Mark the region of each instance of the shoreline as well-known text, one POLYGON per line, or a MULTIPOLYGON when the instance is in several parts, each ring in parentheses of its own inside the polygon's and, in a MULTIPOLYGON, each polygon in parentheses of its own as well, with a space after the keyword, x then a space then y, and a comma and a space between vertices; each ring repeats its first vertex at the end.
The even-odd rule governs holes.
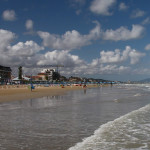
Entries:
MULTIPOLYGON (((63 88, 59 86, 51 86, 47 87, 41 86, 36 86, 34 90, 31 91, 28 87, 28 86, 21 85, 19 86, 0 86, 0 103, 3 102, 8 102, 20 100, 24 100, 38 98, 49 96, 57 96, 66 94, 68 91, 75 90, 82 90, 85 89, 81 86, 66 86, 63 88)), ((98 87, 96 84, 91 84, 93 85, 88 85, 87 88, 98 87)))

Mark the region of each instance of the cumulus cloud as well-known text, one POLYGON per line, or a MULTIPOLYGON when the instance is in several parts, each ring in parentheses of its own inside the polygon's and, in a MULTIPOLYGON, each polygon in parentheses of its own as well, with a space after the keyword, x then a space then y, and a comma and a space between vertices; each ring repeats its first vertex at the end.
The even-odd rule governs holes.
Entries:
POLYGON ((55 50, 51 52, 48 52, 40 56, 40 60, 38 61, 36 66, 39 67, 51 65, 55 65, 57 64, 64 65, 64 67, 61 71, 61 74, 69 76, 72 75, 77 75, 81 76, 85 75, 102 74, 107 74, 114 73, 118 74, 126 72, 130 70, 130 67, 115 65, 117 64, 106 64, 108 65, 103 64, 98 60, 100 59, 95 59, 90 63, 88 63, 78 57, 77 55, 73 55, 69 53, 70 52, 66 50, 58 51, 60 50, 55 50))
POLYGON ((35 32, 33 28, 34 22, 30 19, 26 21, 25 24, 26 30, 27 30, 24 34, 32 35, 36 35, 36 30, 35 32))
MULTIPOLYGON (((66 68, 74 68, 78 67, 78 69, 83 70, 84 66, 84 63, 86 67, 86 65, 87 64, 76 55, 72 55, 66 50, 61 50, 63 51, 56 50, 49 52, 40 52, 45 49, 43 48, 45 47, 40 46, 36 43, 34 41, 18 42, 17 44, 13 45, 12 46, 12 42, 16 37, 16 35, 9 31, 0 29, 0 51, 1 52, 0 59, 0 63, 1 65, 10 66, 12 67, 21 65, 24 67, 32 68, 34 67, 39 68, 44 66, 45 65, 52 65, 61 64, 66 66, 66 68)), ((92 31, 90 32, 94 32, 96 31, 92 31)))
POLYGON ((16 20, 16 14, 14 10, 5 10, 2 15, 3 19, 7 21, 12 21, 16 20))
POLYGON ((129 46, 126 46, 125 50, 121 53, 119 49, 117 49, 114 51, 107 51, 105 52, 104 50, 100 52, 100 61, 102 64, 105 63, 118 63, 126 61, 128 59, 130 59, 130 64, 134 64, 138 63, 141 57, 145 56, 145 54, 137 51, 138 50, 133 49, 129 46))
POLYGON ((72 55, 66 50, 58 51, 60 50, 53 50, 55 51, 45 53, 37 63, 38 66, 51 65, 55 65, 53 64, 57 65, 55 64, 65 65, 65 67, 72 67, 82 64, 83 62, 78 56, 74 55, 72 55))
POLYGON ((129 72, 131 68, 129 67, 123 66, 113 65, 111 64, 107 65, 101 64, 100 67, 100 74, 115 74, 128 73, 129 72))
POLYGON ((130 30, 125 27, 121 27, 115 30, 109 29, 104 32, 103 33, 103 39, 106 40, 118 41, 122 40, 126 40, 137 39, 142 37, 144 32, 144 27, 140 25, 132 25, 132 29, 130 30))
POLYGON ((134 10, 131 15, 131 18, 136 18, 141 17, 145 15, 145 12, 139 9, 135 10, 134 10))
POLYGON ((138 61, 139 63, 139 59, 144 56, 146 55, 143 53, 137 52, 136 50, 132 50, 129 54, 130 60, 131 58, 130 63, 132 64, 136 64, 138 61))
POLYGON ((36 54, 40 51, 44 49, 44 48, 40 46, 36 43, 33 41, 26 41, 25 43, 21 42, 17 43, 16 45, 10 46, 8 47, 10 55, 14 55, 25 56, 32 56, 36 54))
POLYGON ((129 72, 131 68, 128 66, 119 65, 113 64, 101 64, 99 60, 98 59, 94 59, 91 63, 80 63, 80 65, 76 65, 72 68, 73 67, 69 68, 63 68, 63 71, 61 71, 62 74, 67 75, 77 75, 81 76, 88 75, 93 75, 97 74, 95 75, 104 74, 122 74, 127 73, 129 72))
POLYGON ((109 16, 112 15, 112 12, 110 12, 110 7, 111 9, 114 4, 115 4, 116 0, 93 0, 90 7, 90 11, 96 14, 101 15, 109 16))
POLYGON ((150 50, 150 44, 148 44, 145 46, 145 50, 150 50))
POLYGON ((44 49, 43 47, 38 45, 38 44, 33 41, 26 41, 25 43, 21 42, 18 43, 14 45, 12 45, 12 42, 16 39, 16 35, 10 31, 6 30, 0 29, 0 54, 1 52, 0 59, 0 63, 1 65, 16 66, 20 65, 29 66, 29 65, 31 66, 35 65, 35 63, 41 58, 38 56, 38 52, 44 49))
POLYGON ((149 75, 150 73, 150 69, 148 68, 139 68, 141 69, 137 68, 133 70, 133 74, 146 75, 146 74, 149 75))
POLYGON ((150 17, 148 17, 144 20, 143 21, 142 23, 143 25, 150 24, 150 17))
MULTIPOLYGON (((101 74, 122 74, 131 73, 132 71, 131 67, 128 65, 129 66, 120 65, 124 63, 124 62, 128 62, 128 60, 130 60, 130 64, 135 64, 139 62, 140 58, 141 58, 146 55, 145 54, 137 51, 138 50, 133 49, 129 46, 126 46, 125 50, 121 51, 118 49, 117 49, 114 51, 101 51, 100 54, 100 58, 97 58, 92 60, 91 63, 85 63, 87 62, 81 63, 79 64, 81 65, 75 65, 72 72, 74 74, 86 75, 101 74)), ((71 72, 68 72, 68 74, 71 74, 71 72)), ((65 70, 63 73, 65 74, 65 70)))
POLYGON ((27 20, 25 26, 27 30, 33 30, 33 21, 31 20, 27 20))
POLYGON ((117 63, 122 61, 127 58, 124 58, 124 56, 121 56, 120 52, 121 51, 117 49, 114 51, 107 51, 105 52, 104 50, 100 52, 100 57, 101 55, 100 62, 103 63, 117 63))
MULTIPOLYGON (((130 66, 123 66, 122 63, 123 62, 130 60, 130 64, 136 64, 144 55, 144 53, 141 53, 134 49, 133 49, 129 46, 126 47, 125 50, 121 51, 122 50, 117 49, 113 51, 104 51, 104 50, 100 52, 100 57, 94 59, 90 62, 87 62, 80 58, 79 56, 71 54, 69 50, 59 50, 47 51, 49 52, 44 51, 44 47, 39 45, 35 42, 34 41, 18 42, 17 44, 13 45, 12 46, 12 41, 16 38, 15 34, 9 31, 0 29, 0 53, 1 51, 0 60, 0 64, 2 65, 14 67, 23 66, 28 72, 29 68, 37 68, 34 70, 35 69, 30 69, 30 71, 32 70, 35 74, 39 72, 42 67, 50 65, 55 65, 59 64, 65 66, 61 72, 64 75, 79 75, 79 76, 83 75, 104 74, 114 73, 118 74, 126 72, 130 70, 130 66)), ((89 39, 93 39, 96 32, 97 33, 98 28, 93 28, 88 35, 86 35, 89 39)))
POLYGON ((6 30, 0 29, 0 52, 3 52, 7 50, 7 48, 10 44, 16 37, 16 35, 10 31, 6 30))
POLYGON ((38 31, 38 34, 43 41, 43 46, 55 49, 66 49, 70 50, 80 48, 83 46, 88 45, 90 44, 92 40, 97 40, 95 39, 99 38, 101 30, 100 29, 100 25, 97 21, 96 23, 96 27, 89 32, 89 34, 85 35, 80 34, 79 32, 75 30, 69 31, 68 31, 63 35, 57 35, 51 34, 47 32, 38 31))
POLYGON ((100 58, 93 59, 93 61, 89 63, 86 62, 80 58, 76 55, 72 55, 69 51, 65 50, 59 51, 61 50, 55 50, 50 52, 42 53, 38 53, 43 49, 33 41, 28 41, 24 43, 20 42, 15 45, 11 46, 7 46, 9 51, 1 54, 0 56, 0 60, 1 64, 2 64, 14 67, 15 66, 17 67, 21 65, 25 68, 24 73, 29 73, 29 68, 37 68, 35 69, 30 69, 30 74, 31 72, 34 74, 38 73, 43 67, 48 66, 60 64, 65 66, 61 72, 61 74, 66 75, 79 75, 79 76, 83 75, 104 74, 108 74, 113 73, 118 74, 126 72, 130 70, 130 67, 128 67, 121 65, 117 64, 113 64, 113 63, 127 60, 129 56, 131 60, 131 63, 136 63, 139 59, 141 57, 141 53, 131 49, 132 48, 128 47, 122 52, 118 51, 117 49, 114 53, 112 52, 108 52, 110 53, 105 52, 101 53, 100 58), (107 60, 103 58, 107 56, 107 60))
POLYGON ((92 41, 95 40, 100 39, 104 40, 121 41, 121 40, 123 41, 141 38, 144 34, 145 28, 141 25, 132 25, 131 31, 126 27, 121 26, 121 27, 115 30, 111 29, 107 29, 106 31, 102 30, 101 26, 100 25, 97 21, 95 21, 96 25, 96 27, 92 29, 89 33, 89 34, 82 35, 77 31, 76 30, 68 31, 64 34, 62 35, 58 35, 52 34, 48 32, 38 31, 37 33, 39 36, 43 41, 43 46, 55 49, 69 49, 67 50, 79 49, 84 46, 91 44, 92 41))
POLYGON ((119 10, 123 11, 128 9, 128 7, 125 3, 121 2, 123 3, 120 3, 119 8, 119 10))

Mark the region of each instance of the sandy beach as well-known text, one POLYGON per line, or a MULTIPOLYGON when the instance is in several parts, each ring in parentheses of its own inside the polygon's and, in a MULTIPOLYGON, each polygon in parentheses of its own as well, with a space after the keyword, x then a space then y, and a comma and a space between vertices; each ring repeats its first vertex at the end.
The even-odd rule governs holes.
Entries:
MULTIPOLYGON (((59 86, 52 86, 48 87, 40 86, 36 86, 34 90, 31 91, 27 86, 23 85, 18 85, 20 86, 0 86, 0 102, 5 102, 19 100, 31 99, 38 98, 46 96, 51 96, 62 95, 71 90, 80 90, 84 88, 81 86, 66 86, 63 88, 59 86)), ((97 87, 97 85, 88 85, 87 89, 88 88, 93 87, 97 87)))

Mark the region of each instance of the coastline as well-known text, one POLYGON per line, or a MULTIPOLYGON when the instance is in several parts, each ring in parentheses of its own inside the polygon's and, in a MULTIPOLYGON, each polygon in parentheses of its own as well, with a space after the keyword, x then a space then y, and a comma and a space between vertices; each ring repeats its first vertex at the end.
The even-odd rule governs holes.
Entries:
MULTIPOLYGON (((69 91, 74 90, 81 90, 84 88, 81 86, 66 86, 63 88, 59 86, 52 86, 48 87, 40 86, 36 86, 34 90, 31 91, 27 86, 23 86, 23 85, 21 86, 1 86, 0 89, 0 102, 7 102, 21 100, 31 99, 43 97, 48 96, 52 96, 63 95, 69 91)), ((89 85, 85 88, 88 88, 97 87, 96 83, 91 85, 89 85)))

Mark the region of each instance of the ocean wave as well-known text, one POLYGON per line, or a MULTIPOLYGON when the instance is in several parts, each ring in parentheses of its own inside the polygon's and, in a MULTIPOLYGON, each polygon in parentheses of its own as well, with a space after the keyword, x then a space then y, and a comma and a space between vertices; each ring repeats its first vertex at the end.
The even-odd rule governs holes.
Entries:
POLYGON ((146 106, 139 109, 131 112, 127 114, 105 124, 100 126, 94 133, 95 134, 91 136, 86 138, 81 142, 70 148, 67 150, 119 150, 134 149, 139 149, 143 148, 148 150, 150 147, 149 140, 150 142, 150 127, 149 129, 150 123, 150 117, 149 119, 150 111, 150 104, 146 105, 146 106))

